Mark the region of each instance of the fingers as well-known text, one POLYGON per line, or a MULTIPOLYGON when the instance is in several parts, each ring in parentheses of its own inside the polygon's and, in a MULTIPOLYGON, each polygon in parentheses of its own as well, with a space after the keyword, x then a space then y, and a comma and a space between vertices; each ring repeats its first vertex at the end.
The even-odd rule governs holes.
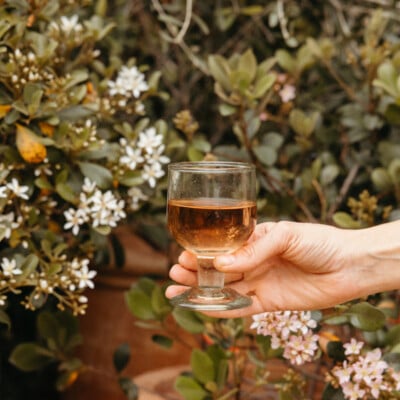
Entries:
POLYGON ((214 264, 220 271, 227 272, 231 271, 240 272, 247 272, 262 264, 265 268, 270 265, 269 261, 274 257, 282 253, 287 248, 291 234, 290 230, 286 228, 283 224, 273 223, 265 223, 258 226, 251 240, 244 246, 232 254, 224 255, 216 257, 214 264))
POLYGON ((172 285, 168 286, 165 292, 166 297, 170 299, 181 294, 190 288, 188 288, 188 287, 176 285, 172 285))

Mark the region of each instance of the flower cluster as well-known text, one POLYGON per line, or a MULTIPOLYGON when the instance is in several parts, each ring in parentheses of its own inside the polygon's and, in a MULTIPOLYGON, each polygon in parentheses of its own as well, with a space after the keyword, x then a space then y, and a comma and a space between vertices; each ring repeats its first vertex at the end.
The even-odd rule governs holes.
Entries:
POLYGON ((124 210, 125 204, 124 200, 118 200, 110 190, 103 192, 97 188, 95 183, 90 181, 88 178, 85 178, 79 198, 80 202, 77 209, 71 208, 64 212, 64 215, 67 221, 64 226, 65 230, 72 229, 73 235, 78 235, 80 226, 86 223, 90 223, 93 228, 104 226, 115 227, 117 226, 117 222, 126 217, 126 214, 124 210))
POLYGON ((63 309, 68 306, 76 314, 83 314, 86 308, 87 298, 81 293, 87 288, 94 288, 93 278, 96 276, 96 271, 89 269, 89 259, 81 259, 75 258, 71 261, 68 261, 66 255, 60 255, 58 260, 60 265, 61 270, 61 274, 46 274, 44 265, 29 273, 25 264, 14 259, 6 257, 3 257, 0 263, 0 306, 5 306, 7 299, 7 294, 11 288, 14 293, 19 293, 20 287, 27 286, 34 286, 33 290, 22 303, 27 308, 33 310, 43 302, 50 293, 59 299, 58 308, 63 309))
POLYGON ((250 328, 256 329, 258 334, 271 337, 271 347, 274 349, 283 348, 283 357, 288 360, 293 364, 297 365, 301 365, 307 362, 312 361, 318 349, 318 335, 314 334, 313 330, 317 325, 316 321, 311 318, 311 312, 297 311, 285 311, 281 312, 269 312, 258 314, 253 316, 253 322, 250 328))
POLYGON ((151 127, 139 133, 138 139, 134 143, 130 143, 124 138, 120 139, 120 143, 122 152, 119 162, 122 170, 126 169, 132 171, 136 170, 138 167, 142 167, 142 177, 144 181, 148 183, 151 188, 156 187, 156 181, 163 176, 165 173, 162 165, 170 162, 169 158, 164 155, 165 147, 162 143, 163 139, 162 135, 156 133, 155 127, 151 127))
POLYGON ((390 367, 387 362, 381 359, 382 354, 379 348, 363 353, 362 352, 364 343, 352 338, 349 343, 344 344, 345 352, 347 359, 340 365, 335 366, 331 371, 330 376, 333 386, 341 388, 346 399, 352 400, 361 399, 379 399, 383 396, 390 396, 385 398, 392 398, 393 393, 400 390, 400 374, 390 367))

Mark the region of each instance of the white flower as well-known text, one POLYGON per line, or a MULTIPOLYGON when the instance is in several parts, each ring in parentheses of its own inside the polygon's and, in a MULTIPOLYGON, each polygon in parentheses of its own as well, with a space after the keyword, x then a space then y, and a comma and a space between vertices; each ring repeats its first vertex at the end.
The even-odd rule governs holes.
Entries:
POLYGON ((156 129, 153 127, 151 127, 146 130, 142 132, 139 133, 139 138, 137 143, 138 147, 143 148, 147 153, 152 154, 155 149, 162 145, 162 141, 163 139, 162 135, 156 133, 156 129))
POLYGON ((120 162, 122 165, 126 165, 130 170, 135 170, 138 164, 144 161, 144 159, 141 154, 141 150, 139 149, 134 150, 131 146, 127 145, 125 148, 125 153, 126 154, 121 157, 120 158, 120 162))
POLYGON ((81 225, 84 224, 87 218, 86 213, 81 209, 76 209, 70 208, 70 209, 64 212, 64 217, 65 217, 67 221, 64 226, 64 230, 65 228, 67 230, 72 228, 72 232, 75 236, 78 235, 79 231, 81 225))
POLYGON ((153 188, 156 186, 156 180, 161 177, 165 174, 161 167, 162 166, 158 163, 152 163, 154 164, 146 165, 144 166, 142 174, 142 178, 146 181, 147 181, 150 187, 153 188))
POLYGON ((146 156, 146 161, 150 164, 155 163, 166 164, 170 162, 170 159, 166 156, 163 153, 165 149, 165 145, 162 145, 157 148, 153 149, 153 153, 147 153, 146 156))
POLYGON ((7 198, 7 192, 6 194, 7 188, 6 186, 1 186, 0 189, 0 198, 7 198))
POLYGON ((21 269, 16 267, 16 262, 14 259, 10 260, 9 259, 4 257, 2 260, 1 265, 1 267, 3 271, 4 276, 6 276, 10 277, 14 275, 18 275, 22 274, 22 270, 21 269))
POLYGON ((4 238, 9 239, 11 236, 12 229, 18 228, 20 225, 21 221, 14 222, 14 214, 15 213, 11 212, 3 215, 0 215, 0 228, 4 229, 4 238))
POLYGON ((121 95, 127 97, 133 96, 134 98, 138 98, 142 92, 148 90, 148 84, 146 83, 144 74, 140 72, 136 66, 130 68, 123 66, 119 72, 116 81, 109 81, 108 85, 110 89, 110 96, 121 95))
POLYGON ((27 194, 29 187, 27 186, 21 186, 18 181, 17 179, 13 178, 11 182, 7 183, 7 188, 13 192, 16 196, 26 200, 29 198, 27 194))
POLYGON ((131 198, 131 207, 133 210, 137 210, 139 207, 139 201, 144 201, 148 200, 148 196, 143 193, 141 189, 136 187, 133 187, 129 189, 127 193, 131 198))
POLYGON ((97 272, 93 270, 89 270, 88 266, 85 264, 86 265, 82 265, 80 270, 75 270, 74 273, 76 277, 77 277, 79 281, 78 286, 81 289, 88 287, 92 289, 94 288, 94 284, 91 280, 96 276, 97 272))
POLYGON ((91 181, 89 178, 85 177, 84 182, 84 184, 82 186, 82 190, 87 193, 92 193, 96 188, 96 183, 91 181))
POLYGON ((81 24, 79 23, 78 22, 78 15, 74 15, 69 18, 65 16, 61 17, 60 25, 59 25, 61 30, 65 35, 69 35, 73 32, 81 32, 83 28, 81 24))

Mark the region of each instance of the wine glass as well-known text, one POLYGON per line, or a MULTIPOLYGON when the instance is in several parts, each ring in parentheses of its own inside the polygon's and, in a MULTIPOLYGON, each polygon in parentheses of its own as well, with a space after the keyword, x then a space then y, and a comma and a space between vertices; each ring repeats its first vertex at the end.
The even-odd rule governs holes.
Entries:
POLYGON ((167 211, 168 229, 177 242, 184 248, 196 255, 198 264, 198 285, 171 299, 171 304, 196 310, 226 310, 240 308, 250 305, 252 301, 249 296, 242 295, 230 288, 224 287, 224 273, 218 271, 214 266, 214 256, 233 252, 245 243, 255 228, 256 222, 256 184, 255 169, 253 165, 239 162, 215 161, 211 162, 202 161, 200 162, 180 162, 170 164, 168 168, 168 200, 167 211))

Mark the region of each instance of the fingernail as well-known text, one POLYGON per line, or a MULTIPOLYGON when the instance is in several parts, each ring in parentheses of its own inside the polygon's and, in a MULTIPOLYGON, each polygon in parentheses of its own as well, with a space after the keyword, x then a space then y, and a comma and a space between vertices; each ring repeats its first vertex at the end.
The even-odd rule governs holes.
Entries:
POLYGON ((215 261, 216 261, 216 264, 220 267, 225 267, 230 265, 233 264, 235 259, 234 256, 230 255, 225 255, 221 256, 218 256, 215 261))

